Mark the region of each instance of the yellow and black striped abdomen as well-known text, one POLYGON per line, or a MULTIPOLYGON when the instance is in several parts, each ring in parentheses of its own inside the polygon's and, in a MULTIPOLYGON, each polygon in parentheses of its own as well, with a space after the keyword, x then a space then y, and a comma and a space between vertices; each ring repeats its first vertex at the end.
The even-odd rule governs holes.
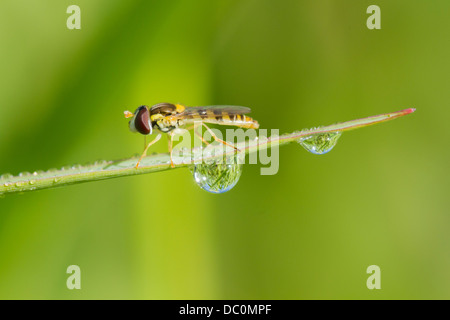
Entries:
POLYGON ((241 114, 229 112, 223 110, 217 109, 207 109, 209 108, 202 109, 198 108, 194 112, 184 115, 184 121, 182 122, 188 123, 196 121, 202 121, 206 123, 233 126, 237 126, 243 128, 248 128, 255 129, 259 128, 258 122, 250 117, 241 114))

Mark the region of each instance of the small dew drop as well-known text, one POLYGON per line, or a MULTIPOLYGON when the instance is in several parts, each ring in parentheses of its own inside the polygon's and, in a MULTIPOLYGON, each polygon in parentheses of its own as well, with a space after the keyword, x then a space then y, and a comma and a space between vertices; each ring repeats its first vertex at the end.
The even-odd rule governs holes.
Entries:
POLYGON ((13 176, 13 175, 8 173, 6 174, 4 174, 0 176, 0 180, 8 180, 14 177, 13 176))
POLYGON ((96 166, 102 166, 108 164, 108 161, 104 160, 98 160, 93 164, 96 166))
POLYGON ((26 177, 31 175, 31 173, 27 172, 22 172, 17 176, 22 177, 26 177))
POLYGON ((333 149, 342 133, 340 132, 328 132, 326 133, 314 134, 309 136, 303 137, 298 140, 298 143, 304 147, 308 151, 314 154, 318 154, 319 155, 327 153, 333 149))
POLYGON ((31 185, 35 184, 36 181, 34 180, 30 180, 29 183, 31 185))
POLYGON ((236 161, 232 163, 218 163, 208 164, 202 163, 191 166, 190 169, 193 175, 194 181, 203 189, 208 192, 217 194, 226 192, 232 189, 238 182, 243 170, 243 163, 236 161))

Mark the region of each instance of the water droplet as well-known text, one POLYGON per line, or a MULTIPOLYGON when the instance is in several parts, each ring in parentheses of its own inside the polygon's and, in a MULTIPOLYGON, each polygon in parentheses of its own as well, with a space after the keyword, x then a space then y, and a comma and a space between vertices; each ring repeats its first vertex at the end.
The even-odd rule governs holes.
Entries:
POLYGON ((31 185, 35 184, 35 180, 30 180, 29 183, 31 185))
POLYGON ((189 167, 192 173, 195 181, 202 189, 212 193, 223 193, 232 189, 238 182, 242 172, 243 164, 236 161, 235 163, 218 163, 208 164, 202 163, 189 167))
POLYGON ((3 180, 8 180, 14 177, 13 176, 13 175, 8 173, 6 174, 4 174, 0 176, 0 179, 3 180))
POLYGON ((314 154, 324 154, 332 150, 336 144, 338 140, 341 135, 341 132, 327 132, 325 133, 314 134, 309 136, 303 137, 298 140, 299 144, 303 146, 305 149, 314 154))
POLYGON ((103 166, 108 164, 108 161, 104 160, 97 160, 94 164, 94 166, 103 166))
POLYGON ((53 183, 56 183, 60 181, 60 179, 55 177, 53 180, 53 183))
POLYGON ((31 175, 31 173, 27 172, 22 172, 17 176, 22 177, 27 177, 31 175))

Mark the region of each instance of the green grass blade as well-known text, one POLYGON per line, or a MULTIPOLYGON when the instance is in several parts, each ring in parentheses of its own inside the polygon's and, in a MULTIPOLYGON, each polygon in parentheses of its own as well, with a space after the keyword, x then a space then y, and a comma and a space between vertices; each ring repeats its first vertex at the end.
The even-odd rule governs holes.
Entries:
MULTIPOLYGON (((44 172, 36 172, 32 174, 13 176, 8 174, 0 176, 0 195, 38 190, 65 186, 80 183, 127 176, 150 173, 158 171, 171 170, 169 154, 165 153, 145 157, 137 170, 135 166, 138 158, 133 158, 115 161, 105 161, 83 166, 77 166, 44 172)), ((265 149, 270 148, 274 145, 284 145, 298 140, 303 137, 327 132, 346 131, 364 127, 394 119, 407 115, 416 110, 411 108, 403 110, 340 123, 328 126, 299 131, 265 139, 258 139, 245 142, 241 142, 236 145, 240 150, 246 154, 256 152, 260 149, 265 149)), ((185 167, 201 160, 201 154, 194 149, 181 156, 173 158, 177 168, 185 167)), ((228 148, 223 153, 223 146, 219 145, 212 150, 211 155, 202 158, 205 160, 211 160, 220 159, 225 155, 231 155, 235 152, 232 148, 228 148)))

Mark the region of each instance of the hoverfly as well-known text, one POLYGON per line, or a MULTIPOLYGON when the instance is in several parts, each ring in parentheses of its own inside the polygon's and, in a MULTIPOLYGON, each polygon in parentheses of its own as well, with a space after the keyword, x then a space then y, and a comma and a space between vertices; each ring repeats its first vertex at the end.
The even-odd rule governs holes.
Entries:
MULTIPOLYGON (((172 155, 172 150, 174 130, 187 125, 193 125, 188 130, 192 129, 194 122, 201 121, 201 123, 209 132, 214 139, 219 142, 237 149, 236 147, 218 138, 213 132, 205 123, 233 126, 255 129, 259 128, 258 122, 245 115, 251 111, 250 108, 238 106, 216 106, 194 107, 186 107, 180 104, 160 103, 149 107, 144 105, 137 108, 134 113, 127 111, 124 112, 126 118, 131 118, 129 122, 129 127, 130 131, 139 133, 145 136, 152 134, 154 128, 160 132, 145 148, 135 167, 138 168, 141 160, 147 153, 148 148, 161 138, 161 133, 167 133, 169 141, 169 150, 172 169, 174 166, 172 155)), ((209 143, 200 135, 201 140, 206 144, 209 143)), ((199 134, 194 130, 195 134, 199 134)))

